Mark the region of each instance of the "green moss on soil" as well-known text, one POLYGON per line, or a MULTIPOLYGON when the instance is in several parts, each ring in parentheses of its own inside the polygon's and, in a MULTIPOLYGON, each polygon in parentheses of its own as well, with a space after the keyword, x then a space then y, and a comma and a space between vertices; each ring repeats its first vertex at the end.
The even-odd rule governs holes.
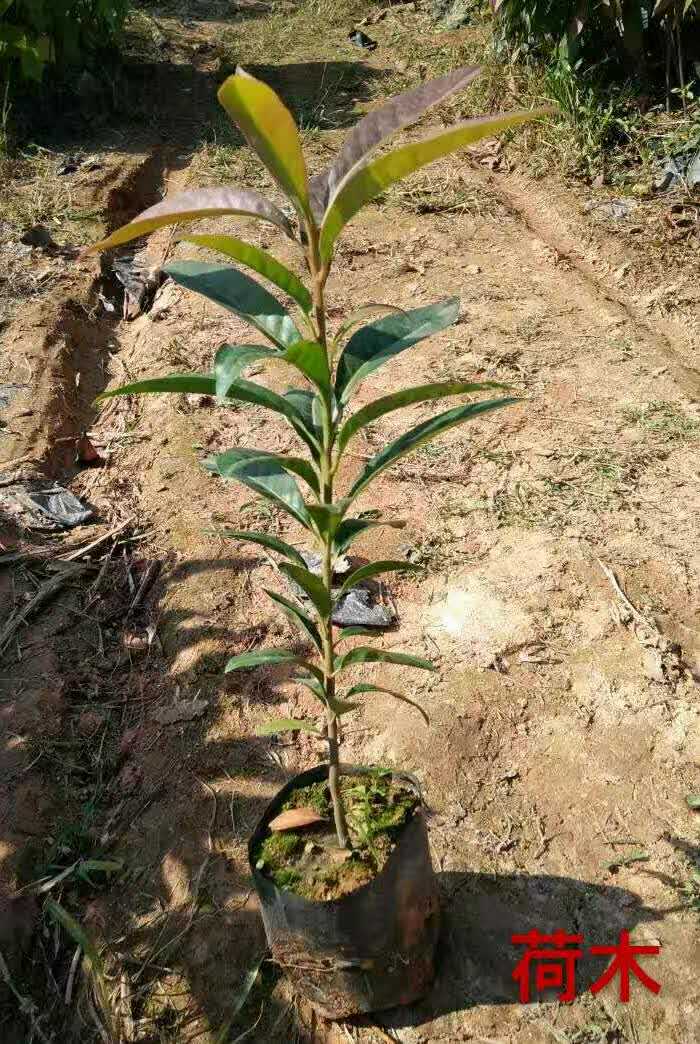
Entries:
POLYGON ((317 901, 339 898, 370 882, 383 868, 402 830, 413 814, 418 803, 418 797, 386 770, 375 770, 359 775, 341 776, 340 786, 346 811, 351 847, 347 853, 337 848, 328 783, 324 781, 292 791, 282 809, 311 808, 324 818, 324 822, 297 831, 269 833, 260 844, 255 854, 257 867, 273 880, 278 887, 317 901))

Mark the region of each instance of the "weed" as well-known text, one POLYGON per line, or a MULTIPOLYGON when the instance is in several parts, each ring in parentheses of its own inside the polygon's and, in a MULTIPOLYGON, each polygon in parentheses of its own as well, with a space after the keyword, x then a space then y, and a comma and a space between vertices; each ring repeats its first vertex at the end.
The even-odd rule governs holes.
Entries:
POLYGON ((657 436, 666 441, 680 441, 697 437, 700 427, 700 421, 684 414, 677 405, 664 401, 653 401, 641 407, 636 406, 623 409, 623 416, 628 423, 634 423, 644 430, 657 436))

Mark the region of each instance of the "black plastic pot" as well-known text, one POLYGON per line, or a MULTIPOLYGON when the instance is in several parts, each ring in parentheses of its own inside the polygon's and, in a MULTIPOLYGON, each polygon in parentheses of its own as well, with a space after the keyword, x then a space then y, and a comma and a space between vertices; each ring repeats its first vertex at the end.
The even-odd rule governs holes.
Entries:
MULTIPOLYGON (((369 883, 336 901, 312 901, 280 889, 255 867, 254 854, 266 834, 267 826, 281 808, 291 791, 328 777, 328 765, 321 765, 292 778, 270 802, 249 842, 249 858, 255 886, 259 896, 267 938, 274 960, 281 966, 300 993, 326 1018, 337 1019, 411 1003, 426 994, 434 977, 434 952, 439 930, 439 900, 437 883, 431 863, 422 802, 403 830, 383 870, 369 883)), ((419 785, 412 776, 396 772, 394 777, 409 785, 421 797, 419 785)), ((349 766, 345 771, 363 771, 349 766)))

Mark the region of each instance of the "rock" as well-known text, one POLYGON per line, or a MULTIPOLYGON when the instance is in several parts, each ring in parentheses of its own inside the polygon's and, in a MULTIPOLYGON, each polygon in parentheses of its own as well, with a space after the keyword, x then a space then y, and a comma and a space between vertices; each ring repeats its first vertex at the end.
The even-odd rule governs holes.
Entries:
POLYGON ((25 231, 20 240, 21 243, 27 246, 40 248, 44 249, 57 246, 53 239, 51 232, 46 226, 40 224, 31 227, 25 231))

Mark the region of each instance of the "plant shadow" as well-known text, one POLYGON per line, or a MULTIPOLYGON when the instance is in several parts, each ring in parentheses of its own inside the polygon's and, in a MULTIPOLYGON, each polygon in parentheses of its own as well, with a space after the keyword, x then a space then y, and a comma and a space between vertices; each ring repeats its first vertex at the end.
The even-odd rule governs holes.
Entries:
MULTIPOLYGON (((576 993, 579 997, 601 976, 611 958, 590 953, 590 946, 618 944, 621 930, 633 931, 637 926, 662 919, 663 912, 643 906, 637 896, 623 888, 545 874, 489 874, 469 872, 445 872, 438 875, 444 902, 437 977, 431 993, 420 1004, 383 1013, 379 1018, 383 1027, 397 1030, 420 1026, 438 1017, 470 1009, 478 1005, 505 1005, 519 1003, 519 986, 512 974, 527 947, 511 942, 512 936, 535 931, 549 936, 559 929, 568 934, 583 935, 582 954, 576 964, 576 993)), ((534 965, 533 961, 531 1002, 554 1001, 561 989, 551 989, 537 994, 534 989, 534 965)), ((653 957, 646 959, 646 970, 654 976, 653 957)))

